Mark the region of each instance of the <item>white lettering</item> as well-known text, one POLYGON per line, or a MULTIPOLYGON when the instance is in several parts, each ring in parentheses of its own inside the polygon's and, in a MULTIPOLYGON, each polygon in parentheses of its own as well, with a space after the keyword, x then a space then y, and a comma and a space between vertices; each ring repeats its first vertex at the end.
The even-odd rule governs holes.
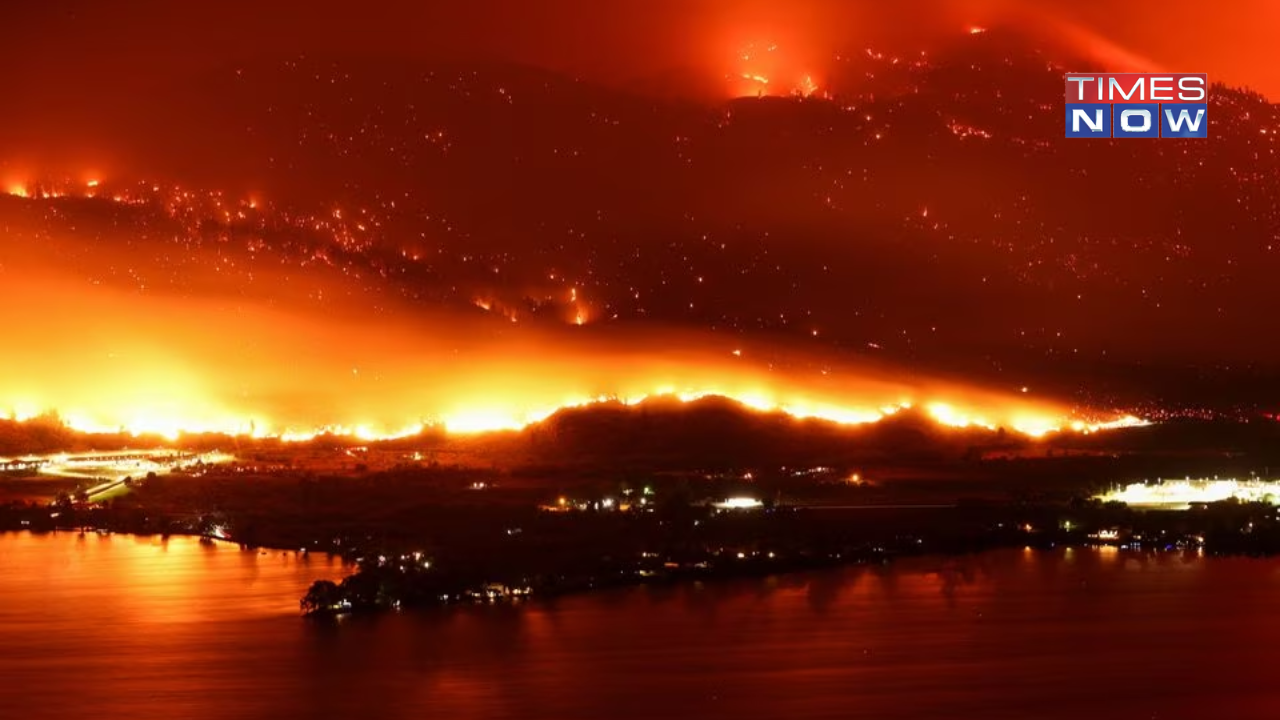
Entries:
POLYGON ((1150 79, 1150 90, 1149 99, 1153 101, 1164 100, 1173 100, 1172 91, 1172 86, 1173 78, 1166 76, 1164 77, 1154 77, 1150 79), (1168 83, 1170 86, 1161 88, 1156 86, 1159 83, 1168 83), (1163 97, 1157 95, 1157 93, 1162 91, 1169 94, 1163 97))
POLYGON ((1180 108, 1176 120, 1171 109, 1164 109, 1164 111, 1169 129, 1174 132, 1183 132, 1182 128, 1184 123, 1188 124, 1190 132, 1199 132, 1201 123, 1204 119, 1205 109, 1197 109, 1194 120, 1193 121, 1187 108, 1180 108))
POLYGON ((1073 128, 1073 132, 1080 132, 1082 120, 1092 132, 1102 132, 1104 120, 1102 109, 1095 110, 1092 119, 1086 110, 1078 108, 1074 108, 1072 118, 1073 128))
POLYGON ((1084 84, 1092 79, 1091 77, 1077 76, 1067 76, 1066 80, 1069 83, 1073 82, 1077 83, 1076 94, 1076 101, 1084 101, 1084 84))
POLYGON ((1193 102, 1206 100, 1207 92, 1205 85, 1205 79, 1198 77, 1181 77, 1178 82, 1179 92, 1179 100, 1186 102, 1193 102))
POLYGON ((1138 101, 1143 99, 1143 84, 1144 78, 1140 76, 1128 93, 1125 93, 1117 78, 1110 78, 1110 98, 1113 102, 1117 94, 1127 100, 1131 100, 1136 92, 1138 101))
POLYGON ((1151 114, 1148 110, 1135 109, 1126 109, 1121 112, 1121 126, 1124 131, 1129 132, 1141 132, 1150 131, 1152 124, 1151 114), (1130 119, 1134 117, 1142 117, 1142 127, 1135 127, 1130 125, 1130 119))

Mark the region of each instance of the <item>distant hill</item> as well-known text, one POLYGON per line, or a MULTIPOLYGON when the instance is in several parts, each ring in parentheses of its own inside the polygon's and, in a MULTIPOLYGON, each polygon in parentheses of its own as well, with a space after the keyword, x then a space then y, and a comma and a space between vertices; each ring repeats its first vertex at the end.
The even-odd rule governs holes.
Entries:
MULTIPOLYGON (((622 91, 519 65, 397 62, 365 56, 262 59, 157 90, 164 99, 86 126, 128 160, 118 174, 243 193, 257 189, 288 213, 325 219, 337 207, 362 209, 377 221, 368 247, 336 248, 322 234, 294 227, 228 235, 233 249, 259 240, 284 263, 328 262, 413 304, 468 307, 482 296, 535 320, 563 323, 574 314, 558 306, 572 283, 592 299, 593 321, 701 328, 809 342, 818 328, 823 346, 1000 383, 1031 376, 1042 390, 1090 405, 1213 403, 1267 408, 1280 402, 1280 380, 1270 368, 1280 357, 1280 341, 1256 320, 1280 311, 1280 295, 1262 292, 1280 270, 1280 111, 1255 93, 1217 86, 1211 91, 1211 137, 1205 141, 1064 141, 1061 72, 1088 67, 1009 32, 963 35, 944 48, 859 48, 833 59, 824 97, 739 98, 700 104, 638 86, 622 91), (1229 391, 1200 369, 1208 362, 1248 379, 1229 391)), ((158 242, 188 243, 141 211, 101 229, 88 211, 70 207, 46 220, 92 244, 145 231, 158 242)))
POLYGON ((606 462, 626 466, 694 467, 791 466, 836 465, 886 459, 911 460, 959 459, 978 447, 1016 446, 1027 439, 987 430, 946 428, 916 411, 905 411, 874 424, 851 426, 815 419, 798 419, 780 412, 757 412, 725 398, 711 397, 686 403, 660 397, 634 406, 607 404, 562 410, 544 421, 530 427, 522 434, 536 457, 569 465, 606 462))

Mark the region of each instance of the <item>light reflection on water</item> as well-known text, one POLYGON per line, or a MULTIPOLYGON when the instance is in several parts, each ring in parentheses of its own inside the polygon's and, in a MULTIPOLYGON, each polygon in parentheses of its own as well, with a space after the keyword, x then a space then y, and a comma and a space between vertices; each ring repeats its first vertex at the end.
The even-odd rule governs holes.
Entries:
POLYGON ((1280 562, 1078 549, 1071 552, 1008 551, 967 558, 904 561, 895 565, 676 588, 641 588, 511 607, 476 608, 350 619, 329 626, 299 620, 296 602, 312 579, 341 575, 344 568, 323 556, 246 552, 230 545, 206 546, 190 539, 0 535, 0 717, 258 718, 301 717, 681 717, 1056 718, 1187 717, 1210 710, 1223 717, 1272 716, 1280 701, 1271 666, 1280 631, 1273 609, 1280 600, 1280 562))

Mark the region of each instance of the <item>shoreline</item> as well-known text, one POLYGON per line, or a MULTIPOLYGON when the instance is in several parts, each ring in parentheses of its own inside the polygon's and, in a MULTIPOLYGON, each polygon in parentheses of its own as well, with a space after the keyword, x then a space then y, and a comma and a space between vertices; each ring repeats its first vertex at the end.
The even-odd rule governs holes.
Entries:
MULTIPOLYGON (((376 617, 390 612, 421 611, 460 607, 517 606, 603 592, 641 588, 674 588, 797 575, 813 572, 859 567, 884 567, 904 561, 925 558, 953 559, 1004 550, 1032 549, 1038 551, 1078 549, 1097 550, 1106 548, 1151 554, 1170 554, 1197 551, 1208 557, 1275 557, 1280 553, 1212 552, 1201 546, 1177 545, 1074 542, 1069 538, 1038 538, 1033 542, 1016 543, 995 541, 945 549, 922 547, 915 551, 901 548, 894 552, 773 562, 765 562, 768 558, 749 558, 743 564, 701 568, 684 568, 661 575, 636 576, 595 576, 566 579, 554 585, 531 588, 527 591, 486 594, 474 588, 459 588, 446 600, 419 602, 392 601, 386 604, 355 605, 345 608, 300 609, 299 617, 307 621, 326 622, 346 617, 376 617)), ((167 539, 173 537, 235 547, 242 552, 309 556, 311 551, 275 546, 241 544, 232 540, 190 533, 146 534, 100 528, 60 527, 48 530, 2 527, 0 534, 28 535, 91 534, 167 539)), ((353 569, 342 580, 369 570, 342 554, 325 552, 326 557, 340 559, 343 565, 353 569)), ((316 583, 331 582, 340 587, 339 581, 321 579, 316 583)))
POLYGON ((1110 546, 1146 551, 1200 550, 1209 555, 1280 555, 1280 521, 1274 507, 1260 503, 1223 502, 1185 511, 1140 510, 1115 503, 1079 502, 1042 504, 1001 503, 889 508, 871 515, 865 509, 769 507, 747 511, 725 510, 675 503, 659 511, 555 513, 487 506, 425 505, 403 534, 384 533, 375 519, 360 524, 341 512, 300 525, 297 516, 263 510, 238 522, 219 512, 191 512, 172 505, 0 504, 0 532, 126 534, 144 537, 178 537, 235 545, 243 550, 322 555, 339 559, 352 570, 340 578, 317 580, 299 600, 299 612, 311 618, 453 605, 518 602, 641 585, 666 586, 785 574, 856 565, 881 565, 917 556, 952 557, 999 549, 1110 546))

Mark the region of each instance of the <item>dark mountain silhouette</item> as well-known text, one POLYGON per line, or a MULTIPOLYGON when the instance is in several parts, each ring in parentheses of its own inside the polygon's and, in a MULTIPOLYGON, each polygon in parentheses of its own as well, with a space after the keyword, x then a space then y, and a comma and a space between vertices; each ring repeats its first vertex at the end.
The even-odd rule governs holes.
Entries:
POLYGON ((710 397, 686 403, 660 397, 633 406, 610 404, 563 410, 524 431, 536 455, 547 460, 558 459, 567 464, 590 464, 607 460, 625 465, 651 465, 669 467, 811 466, 818 464, 843 464, 873 460, 959 460, 976 446, 1006 446, 1015 440, 1002 431, 945 428, 917 411, 905 411, 874 424, 851 426, 815 419, 798 419, 780 412, 756 412, 726 398, 710 397))

